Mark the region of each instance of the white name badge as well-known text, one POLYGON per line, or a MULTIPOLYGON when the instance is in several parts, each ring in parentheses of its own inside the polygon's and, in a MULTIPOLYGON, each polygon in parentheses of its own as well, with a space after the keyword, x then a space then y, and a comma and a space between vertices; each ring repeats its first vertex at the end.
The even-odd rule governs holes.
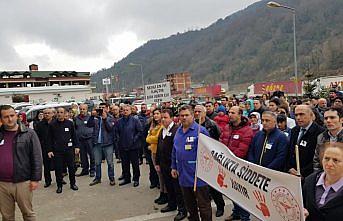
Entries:
POLYGON ((84 121, 84 124, 87 124, 87 121, 84 121))
POLYGON ((72 142, 69 142, 68 145, 68 147, 72 147, 72 142))
POLYGON ((233 139, 239 139, 239 135, 235 135, 234 134, 233 139))
POLYGON ((4 145, 4 139, 0 141, 0 145, 4 145))
POLYGON ((272 144, 266 144, 266 149, 271 149, 272 148, 272 144))
POLYGON ((306 147, 307 145, 307 141, 302 140, 300 143, 301 146, 306 147))
POLYGON ((65 128, 65 132, 68 132, 69 130, 69 128, 65 128))
POLYGON ((187 137, 186 142, 194 142, 194 137, 187 137))

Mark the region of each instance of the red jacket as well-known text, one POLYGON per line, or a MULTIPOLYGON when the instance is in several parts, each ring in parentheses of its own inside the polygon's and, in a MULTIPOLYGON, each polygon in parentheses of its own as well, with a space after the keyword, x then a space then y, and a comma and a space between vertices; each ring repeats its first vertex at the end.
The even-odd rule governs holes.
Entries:
POLYGON ((246 117, 242 117, 241 122, 239 126, 235 127, 229 124, 225 128, 222 132, 220 139, 220 143, 221 142, 227 146, 237 157, 245 159, 247 156, 248 150, 253 137, 253 131, 250 126, 249 123, 248 119, 246 117))
POLYGON ((223 112, 219 112, 217 116, 215 118, 214 116, 214 121, 216 122, 220 129, 220 131, 223 131, 229 122, 229 118, 227 114, 226 116, 223 112))

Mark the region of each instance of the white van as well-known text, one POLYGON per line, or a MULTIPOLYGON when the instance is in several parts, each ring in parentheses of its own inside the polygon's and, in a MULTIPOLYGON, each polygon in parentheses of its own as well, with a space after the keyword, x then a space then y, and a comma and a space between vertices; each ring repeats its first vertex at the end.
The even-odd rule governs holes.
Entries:
POLYGON ((50 108, 54 108, 63 107, 67 109, 71 108, 71 103, 46 103, 48 104, 36 105, 31 107, 25 108, 22 109, 21 112, 25 112, 27 119, 28 122, 31 122, 36 117, 39 112, 44 110, 45 109, 50 108))

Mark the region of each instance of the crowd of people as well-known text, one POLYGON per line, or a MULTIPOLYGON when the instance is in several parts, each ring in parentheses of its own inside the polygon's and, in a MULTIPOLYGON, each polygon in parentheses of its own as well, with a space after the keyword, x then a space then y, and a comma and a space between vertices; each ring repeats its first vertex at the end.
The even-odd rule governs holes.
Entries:
MULTIPOLYGON (((61 194, 66 183, 63 178, 68 174, 70 187, 74 192, 78 190, 75 177, 82 176, 90 176, 92 180, 89 185, 93 186, 102 182, 102 163, 106 160, 109 185, 116 186, 114 158, 121 164, 121 172, 118 178, 120 187, 132 183, 133 187, 140 186, 140 167, 144 158, 149 166, 150 189, 158 188, 160 192, 154 203, 165 206, 160 212, 179 211, 173 220, 183 220, 188 216, 188 220, 212 220, 211 199, 216 203, 216 218, 224 215, 225 202, 221 193, 200 179, 195 179, 198 138, 199 132, 223 143, 238 157, 264 167, 301 177, 303 189, 304 211, 308 220, 332 220, 343 215, 343 129, 343 99, 337 91, 331 90, 328 98, 315 98, 311 99, 287 98, 280 92, 274 93, 270 98, 266 95, 259 97, 237 99, 233 97, 222 97, 220 101, 209 100, 202 104, 193 101, 189 104, 178 107, 167 101, 159 106, 155 104, 148 108, 147 104, 142 104, 139 113, 136 106, 128 104, 114 104, 100 103, 99 106, 89 111, 87 104, 73 105, 68 111, 64 108, 48 108, 39 113, 36 120, 31 127, 25 120, 25 115, 17 114, 10 105, 2 105, 0 109, 1 128, 0 133, 0 211, 4 220, 14 220, 14 206, 16 201, 25 220, 36 220, 32 205, 32 191, 36 189, 44 171, 44 187, 49 188, 52 183, 51 171, 55 171, 57 187, 56 193, 61 194), (300 166, 296 164, 295 146, 299 149, 300 166), (78 174, 77 170, 79 160, 81 169, 78 174), (195 192, 193 188, 195 182, 197 187, 195 192)), ((234 205, 230 216, 224 220, 250 220, 250 213, 232 199, 234 205)))

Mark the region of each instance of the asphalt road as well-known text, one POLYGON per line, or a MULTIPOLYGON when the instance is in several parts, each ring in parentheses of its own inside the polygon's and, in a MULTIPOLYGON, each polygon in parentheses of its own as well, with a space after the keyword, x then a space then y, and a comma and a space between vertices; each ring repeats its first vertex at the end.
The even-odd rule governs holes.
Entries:
MULTIPOLYGON (((35 212, 37 213, 37 220, 42 221, 76 221, 80 220, 85 221, 112 221, 116 220, 125 221, 141 221, 145 220, 162 221, 173 220, 176 212, 162 213, 159 211, 164 205, 160 206, 153 203, 154 199, 158 197, 159 193, 158 189, 149 190, 148 171, 148 165, 145 164, 141 165, 141 173, 140 186, 135 188, 130 184, 120 187, 117 179, 121 174, 120 164, 116 164, 116 186, 110 186, 107 176, 107 166, 104 162, 102 171, 103 171, 102 183, 91 187, 88 184, 93 180, 89 176, 77 177, 77 184, 79 187, 79 191, 72 191, 69 187, 69 183, 63 187, 63 194, 56 194, 56 184, 54 181, 49 188, 43 188, 43 182, 40 184, 39 189, 35 191, 33 203, 35 212)), ((213 203, 213 214, 214 220, 224 220, 224 217, 230 216, 232 205, 230 200, 226 199, 225 215, 219 219, 214 216, 216 209, 213 203)), ((21 213, 17 207, 16 214, 16 220, 22 220, 21 213)), ((69 182, 66 176, 64 181, 69 182)))

